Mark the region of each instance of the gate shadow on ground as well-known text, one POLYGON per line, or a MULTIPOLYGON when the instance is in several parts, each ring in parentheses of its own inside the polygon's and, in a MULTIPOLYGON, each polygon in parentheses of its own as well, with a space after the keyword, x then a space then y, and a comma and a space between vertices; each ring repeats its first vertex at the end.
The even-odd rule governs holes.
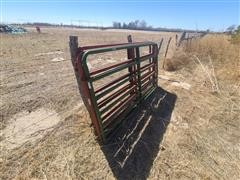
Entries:
POLYGON ((147 100, 143 102, 141 106, 133 111, 124 122, 115 135, 110 140, 107 145, 102 146, 102 150, 105 155, 111 169, 114 175, 118 179, 147 179, 152 166, 152 164, 159 151, 161 141, 168 125, 170 121, 172 112, 177 98, 177 96, 166 91, 159 87, 153 92, 153 93, 147 100))

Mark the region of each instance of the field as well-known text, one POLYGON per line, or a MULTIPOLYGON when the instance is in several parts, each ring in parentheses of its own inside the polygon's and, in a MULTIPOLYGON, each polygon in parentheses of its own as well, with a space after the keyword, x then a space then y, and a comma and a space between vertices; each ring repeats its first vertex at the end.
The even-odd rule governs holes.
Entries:
MULTIPOLYGON (((147 179, 240 179, 240 93, 240 69, 239 46, 231 44, 227 35, 208 35, 189 44, 185 43, 180 48, 176 48, 174 39, 170 46, 168 55, 163 66, 163 56, 168 38, 175 37, 176 33, 133 31, 102 30, 55 28, 42 28, 43 33, 37 34, 32 28, 28 28, 29 33, 18 35, 1 34, 1 52, 0 56, 1 70, 1 102, 1 134, 0 175, 1 179, 27 179, 31 178, 46 179, 147 179), (153 41, 158 42, 164 37, 164 42, 159 59, 159 85, 169 96, 176 97, 172 110, 171 116, 161 119, 150 126, 147 134, 158 134, 157 139, 144 138, 141 142, 127 166, 122 168, 112 164, 105 147, 98 144, 93 134, 89 116, 81 100, 72 66, 68 47, 69 35, 78 35, 80 45, 91 45, 126 42, 128 33, 132 35, 134 41, 153 41), (160 133, 156 127, 161 127, 165 130, 160 133)), ((99 59, 99 64, 92 64, 93 68, 102 66, 106 63, 114 63, 120 56, 99 59)), ((160 115, 161 107, 157 108, 155 119, 160 115)), ((169 104, 168 98, 164 98, 162 105, 169 104)))

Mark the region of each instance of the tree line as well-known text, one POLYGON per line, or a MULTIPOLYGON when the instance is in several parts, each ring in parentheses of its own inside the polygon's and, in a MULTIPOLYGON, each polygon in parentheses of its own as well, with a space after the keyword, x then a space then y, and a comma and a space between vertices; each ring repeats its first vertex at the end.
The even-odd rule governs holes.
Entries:
POLYGON ((113 23, 113 28, 120 29, 153 29, 152 26, 148 26, 145 20, 134 20, 136 21, 132 21, 128 23, 123 22, 123 23, 115 21, 113 23))
MULTIPOLYGON (((136 20, 134 21, 130 21, 129 23, 123 22, 123 23, 116 21, 115 20, 112 24, 112 28, 117 29, 124 29, 141 30, 158 31, 175 32, 181 32, 185 31, 188 32, 196 32, 196 30, 190 30, 178 28, 167 28, 157 27, 155 28, 150 25, 149 26, 145 20, 136 20)), ((200 31, 198 30, 198 32, 205 32, 207 32, 202 30, 200 31)), ((209 32, 209 31, 210 30, 206 31, 209 32)))

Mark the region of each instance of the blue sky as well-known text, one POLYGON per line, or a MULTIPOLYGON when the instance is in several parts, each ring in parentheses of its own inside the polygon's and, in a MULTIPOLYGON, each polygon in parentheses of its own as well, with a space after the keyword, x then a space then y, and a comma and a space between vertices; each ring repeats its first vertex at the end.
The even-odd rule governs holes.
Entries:
MULTIPOLYGON (((182 28, 189 29, 209 29, 217 31, 221 31, 233 24, 240 24, 240 0, 190 0, 168 0, 139 0, 141 1, 133 0, 89 0, 91 1, 83 0, 72 0, 68 1, 58 0, 35 0, 1 0, 1 20, 4 22, 23 22, 27 21, 32 22, 40 22, 61 23, 70 24, 71 20, 83 20, 89 21, 90 24, 95 24, 107 26, 111 25, 113 21, 126 22, 138 19, 141 20, 145 20, 148 24, 154 27, 182 28)), ((72 21, 72 23, 77 24, 77 21, 72 21)), ((83 24, 89 24, 86 22, 80 22, 83 24)))

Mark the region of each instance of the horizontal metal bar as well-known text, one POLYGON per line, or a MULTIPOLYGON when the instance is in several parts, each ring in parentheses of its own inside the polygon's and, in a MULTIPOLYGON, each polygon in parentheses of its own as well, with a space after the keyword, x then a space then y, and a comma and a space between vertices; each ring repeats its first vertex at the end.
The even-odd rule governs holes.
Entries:
POLYGON ((120 102, 118 106, 115 107, 110 111, 102 117, 103 122, 109 121, 111 117, 110 115, 116 113, 116 111, 119 111, 123 106, 124 108, 124 104, 125 105, 130 101, 134 98, 132 97, 136 97, 136 95, 134 94, 130 96, 123 101, 120 102), (106 119, 107 118, 109 119, 106 119))
POLYGON ((108 44, 102 45, 88 46, 79 47, 79 50, 83 51, 86 50, 99 48, 103 48, 107 47, 116 46, 130 44, 128 43, 121 43, 117 44, 108 44))
POLYGON ((155 56, 153 53, 151 54, 147 54, 149 55, 142 56, 139 58, 140 62, 142 62, 151 58, 154 58, 155 56))
MULTIPOLYGON (((123 119, 125 117, 138 105, 134 105, 134 106, 127 107, 121 112, 116 116, 115 116, 113 120, 115 121, 110 121, 110 123, 108 124, 103 124, 104 130, 104 134, 106 138, 109 135, 113 129, 117 128, 117 127, 123 119), (110 125, 111 123, 111 127, 107 127, 110 125)), ((153 87, 151 88, 144 93, 146 95, 142 97, 142 99, 146 99, 153 93, 156 88, 157 87, 153 87)))
POLYGON ((116 68, 103 73, 99 75, 95 76, 91 78, 89 78, 93 81, 95 81, 103 78, 112 74, 120 71, 133 65, 137 63, 133 62, 131 63, 127 63, 129 64, 122 65, 116 68))
POLYGON ((120 111, 117 112, 119 113, 115 113, 109 118, 105 121, 104 120, 103 126, 104 132, 106 132, 110 130, 110 129, 114 129, 118 123, 119 122, 123 119, 118 120, 120 119, 117 118, 124 118, 124 116, 137 106, 137 104, 133 104, 132 99, 130 100, 122 106, 120 111), (129 106, 130 105, 132 106, 129 106))
MULTIPOLYGON (((127 84, 127 85, 123 87, 116 92, 112 94, 106 98, 102 100, 102 101, 98 103, 98 107, 101 108, 111 101, 118 96, 123 92, 128 89, 131 85, 132 84, 127 84)), ((135 84, 134 87, 136 87, 135 84)))
POLYGON ((147 90, 146 89, 146 93, 145 91, 144 94, 142 98, 143 99, 145 100, 146 99, 153 93, 156 88, 156 87, 153 86, 147 90))
POLYGON ((103 90, 118 82, 124 79, 134 73, 129 73, 127 74, 126 74, 114 80, 109 83, 104 85, 96 90, 95 89, 95 93, 98 93, 103 90))
POLYGON ((116 129, 125 117, 135 108, 136 108, 137 104, 134 105, 130 106, 128 106, 124 109, 118 114, 114 117, 114 119, 107 124, 104 125, 104 133, 105 137, 109 136, 110 132, 112 136, 115 133, 111 131, 115 129, 116 129))
POLYGON ((122 100, 124 100, 124 98, 128 96, 130 93, 134 91, 134 88, 132 88, 130 89, 122 95, 119 97, 114 101, 107 106, 102 110, 100 110, 100 113, 103 114, 105 113, 113 107, 122 100))
POLYGON ((152 63, 148 64, 140 68, 140 72, 142 73, 143 72, 149 68, 153 67, 155 64, 156 63, 152 63))
MULTIPOLYGON (((102 72, 113 68, 123 64, 127 64, 133 62, 135 62, 136 59, 132 59, 134 60, 127 61, 112 65, 112 66, 107 67, 97 70, 96 70, 92 72, 90 72, 90 76, 101 73, 102 72)), ((150 58, 153 58, 154 56, 155 55, 152 54, 148 55, 140 57, 140 61, 142 61, 146 60, 150 58)))
POLYGON ((143 83, 152 76, 153 76, 155 72, 153 70, 152 72, 146 75, 145 77, 141 78, 141 83, 143 83))
POLYGON ((154 74, 155 72, 156 71, 151 71, 149 72, 148 72, 144 74, 141 76, 141 80, 145 79, 145 78, 150 76, 154 74))
POLYGON ((154 82, 154 79, 152 79, 150 80, 144 84, 142 86, 142 90, 145 90, 150 84, 154 82))
POLYGON ((102 94, 96 95, 96 97, 97 101, 98 100, 104 96, 112 91, 118 87, 129 81, 130 77, 127 77, 127 78, 123 80, 117 84, 116 84, 110 88, 101 93, 102 94))
POLYGON ((141 47, 152 45, 157 45, 156 43, 148 41, 144 42, 130 43, 128 43, 125 45, 119 45, 111 47, 102 48, 98 48, 87 50, 84 54, 84 56, 87 56, 91 54, 96 54, 106 52, 119 50, 132 48, 141 47))
MULTIPOLYGON (((111 44, 97 45, 93 46, 95 45, 91 46, 85 46, 79 47, 79 50, 83 51, 86 50, 98 48, 103 48, 107 47, 116 46, 122 45, 133 44, 131 43, 119 43, 115 44, 111 44)), ((134 42, 137 43, 142 43, 140 42, 134 42)))
POLYGON ((90 72, 90 76, 101 73, 102 72, 113 68, 119 66, 123 64, 127 64, 135 61, 133 60, 127 60, 129 61, 120 62, 122 63, 115 64, 111 66, 106 67, 101 69, 96 70, 92 72, 90 72))
POLYGON ((148 77, 144 78, 146 79, 141 80, 142 85, 143 84, 149 80, 151 80, 154 78, 151 76, 148 77), (149 78, 150 78, 151 79, 149 79, 149 78))

